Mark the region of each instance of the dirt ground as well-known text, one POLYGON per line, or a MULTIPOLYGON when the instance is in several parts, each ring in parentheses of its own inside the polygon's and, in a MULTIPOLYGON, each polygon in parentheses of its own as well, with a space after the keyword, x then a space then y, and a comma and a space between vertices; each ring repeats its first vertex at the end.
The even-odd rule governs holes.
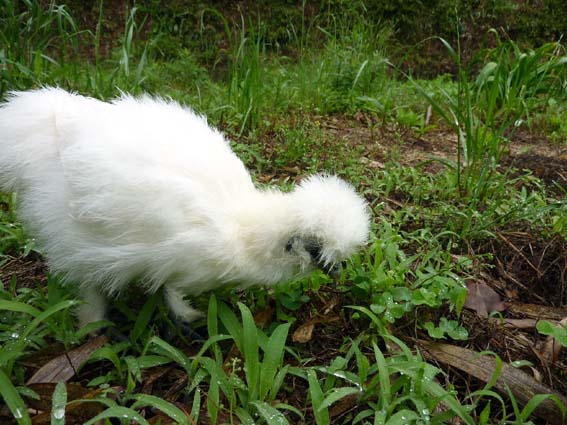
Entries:
MULTIPOLYGON (((527 223, 515 223, 513 228, 497 229, 496 238, 471 247, 473 254, 490 255, 491 267, 479 268, 475 274, 474 283, 491 287, 502 300, 503 306, 499 316, 481 317, 474 311, 465 309, 460 319, 469 331, 469 339, 458 345, 476 352, 492 351, 509 363, 526 360, 532 364, 521 368, 536 381, 562 395, 567 395, 567 350, 549 346, 549 339, 537 333, 535 326, 538 320, 545 319, 557 323, 567 317, 567 241, 558 237, 545 237, 527 223)), ((337 116, 318 119, 325 143, 334 144, 346 144, 360 155, 360 161, 373 173, 380 171, 388 160, 394 158, 406 165, 416 165, 433 157, 453 158, 456 147, 456 138, 449 132, 441 128, 422 134, 393 126, 382 127, 370 117, 361 114, 354 117, 337 116)), ((312 302, 298 313, 298 326, 312 323, 315 336, 302 345, 304 357, 312 356, 322 363, 335 357, 345 335, 355 336, 361 332, 347 314, 340 314, 347 302, 330 288, 323 288, 320 292, 309 294, 312 302)), ((502 160, 502 169, 509 169, 513 175, 525 170, 542 179, 551 196, 561 200, 567 189, 567 147, 554 145, 543 137, 524 132, 516 135, 511 141, 509 152, 502 160)), ((8 260, 0 269, 0 280, 7 283, 13 275, 17 277, 18 287, 45 284, 45 265, 39 256, 22 259, 15 257, 8 260)), ((180 389, 186 384, 184 379, 174 368, 159 368, 146 382, 147 391, 177 402, 173 389, 180 389)), ((439 363, 439 367, 448 373, 448 379, 462 395, 484 387, 484 382, 453 367, 439 363)), ((399 323, 392 332, 412 346, 420 346, 419 341, 430 339, 424 331, 416 330, 411 317, 399 323)), ((279 170, 267 170, 266 181, 288 178, 295 180, 304 174, 303 163, 299 162, 279 170)), ((331 415, 337 420, 355 407, 348 399, 333 408, 331 415)), ((293 378, 288 385, 298 387, 297 394, 306 394, 305 382, 293 378)), ((440 171, 443 166, 437 162, 431 162, 422 170, 432 173, 440 171)), ((268 142, 263 153, 269 159, 276 154, 268 142)), ((426 313, 432 315, 448 315, 447 311, 426 313)), ((301 400, 286 400, 293 405, 301 405, 301 400)), ((273 310, 259 313, 269 317, 273 314, 273 310)), ((391 208, 403 208, 402 204, 396 203, 391 208)))
MULTIPOLYGON (((477 352, 492 351, 509 363, 526 360, 532 365, 523 368, 534 380, 563 395, 567 395, 567 350, 550 346, 550 339, 538 333, 535 327, 538 320, 548 320, 556 324, 567 317, 567 241, 559 237, 546 237, 527 222, 496 230, 496 239, 470 247, 471 253, 491 258, 490 266, 477 270, 475 280, 494 289, 504 304, 500 316, 481 317, 474 311, 464 309, 461 319, 471 336, 462 346, 477 352)), ((386 162, 393 159, 404 165, 418 165, 435 157, 456 159, 457 137, 446 129, 438 128, 423 134, 393 125, 382 126, 370 116, 359 114, 354 117, 338 116, 316 118, 330 149, 337 144, 346 144, 360 155, 360 160, 372 174, 384 168, 386 162)), ((542 180, 549 198, 562 200, 567 192, 567 145, 554 144, 543 136, 522 129, 511 137, 509 146, 501 161, 500 171, 509 172, 512 178, 528 172, 542 180)), ((307 349, 315 356, 322 352, 335 353, 321 348, 337 346, 336 333, 343 335, 346 330, 356 336, 358 330, 350 322, 338 323, 337 315, 334 320, 318 322, 318 335, 307 349)), ((485 383, 455 368, 439 365, 449 373, 450 382, 465 393, 483 388, 485 383)), ((410 343, 429 338, 424 332, 416 332, 413 327, 401 325, 395 334, 410 343)), ((296 165, 268 174, 267 180, 279 177, 295 179, 304 174, 300 160, 296 165)), ((421 168, 424 172, 437 173, 444 167, 440 162, 432 161, 421 168)), ((327 294, 319 294, 320 302, 336 306, 342 303, 327 294)), ((273 153, 268 142, 264 154, 269 158, 273 153)), ((403 208, 403 203, 393 202, 391 209, 403 208)), ((307 314, 303 321, 314 320, 307 314)))

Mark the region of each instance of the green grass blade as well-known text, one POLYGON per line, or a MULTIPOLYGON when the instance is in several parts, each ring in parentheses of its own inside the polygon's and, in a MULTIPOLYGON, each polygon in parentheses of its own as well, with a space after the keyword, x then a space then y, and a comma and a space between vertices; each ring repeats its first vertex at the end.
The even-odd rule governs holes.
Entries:
POLYGON ((207 410, 211 424, 214 425, 216 424, 218 415, 220 408, 220 401, 219 384, 217 379, 212 374, 211 377, 207 399, 207 410))
POLYGON ((240 351, 243 352, 243 332, 242 327, 239 320, 234 313, 225 303, 219 302, 218 305, 218 309, 219 317, 222 323, 229 333, 234 339, 237 346, 240 351))
POLYGON ((255 402, 250 403, 255 406, 260 416, 264 418, 264 419, 268 425, 289 425, 289 423, 285 416, 279 411, 267 403, 259 401, 255 401, 255 402))
POLYGON ((45 320, 54 314, 62 310, 67 309, 80 303, 80 301, 76 300, 66 300, 56 304, 37 315, 32 321, 26 328, 22 334, 23 339, 24 338, 30 335, 33 330, 38 326, 45 320))
MULTIPOLYGON (((217 392, 219 387, 228 399, 233 398, 231 381, 223 369, 221 364, 216 363, 213 359, 207 357, 199 359, 200 363, 208 373, 210 377, 210 384, 212 388, 213 382, 217 387, 217 392)), ((211 390, 208 392, 211 393, 211 390)), ((218 399, 217 402, 218 405, 218 399)))
POLYGON ((244 409, 245 408, 239 407, 235 409, 235 413, 238 418, 242 424, 243 425, 255 425, 255 422, 252 416, 244 409))
POLYGON ((392 396, 391 391, 390 375, 388 369, 385 359, 381 351, 375 343, 373 343, 373 347, 377 366, 380 386, 380 403, 382 406, 382 408, 386 408, 390 405, 392 396))
MULTIPOLYGON (((397 412, 388 419, 385 423, 387 425, 404 425, 412 423, 420 419, 419 415, 413 411, 405 409, 397 412)), ((420 422, 415 422, 418 423, 420 422)))
POLYGON ((162 298, 162 294, 160 290, 150 296, 140 311, 137 318, 133 328, 130 334, 130 339, 132 342, 136 342, 147 328, 151 320, 158 303, 162 298))
POLYGON ((528 420, 535 409, 543 402, 548 399, 552 400, 556 403, 562 414, 562 420, 564 421, 566 417, 566 406, 564 406, 561 400, 554 394, 537 394, 529 400, 522 410, 520 414, 520 419, 524 421, 528 420))
POLYGON ((0 393, 13 416, 15 418, 19 425, 31 425, 31 420, 27 411, 27 407, 9 378, 0 369, 0 393))
POLYGON ((274 407, 280 410, 287 410, 296 414, 302 421, 304 420, 304 416, 302 412, 297 408, 288 404, 284 403, 278 403, 273 406, 274 407))
POLYGON ((189 419, 183 411, 173 404, 161 398, 152 395, 144 394, 137 394, 131 397, 137 401, 130 407, 133 409, 150 406, 158 409, 164 413, 172 419, 177 423, 182 424, 190 424, 189 419))
POLYGON ((24 339, 20 339, 6 343, 5 343, 0 351, 0 367, 5 367, 12 359, 16 358, 24 352, 26 348, 26 343, 24 339))
POLYGON ((187 356, 180 350, 166 342, 160 338, 155 336, 148 341, 147 347, 151 347, 153 345, 157 348, 159 352, 158 354, 168 357, 178 364, 184 368, 188 375, 191 375, 191 362, 187 356))
POLYGON ((259 356, 258 331, 252 315, 249 309, 243 303, 238 303, 242 315, 243 333, 243 352, 245 364, 246 377, 249 393, 249 400, 256 400, 258 395, 258 388, 260 368, 259 356))
POLYGON ((52 396, 51 424, 52 425, 65 425, 65 410, 67 402, 67 388, 65 382, 59 381, 56 386, 52 396))
POLYGON ((264 400, 274 383, 274 379, 281 365, 285 349, 285 345, 289 330, 291 324, 287 323, 278 326, 269 338, 265 351, 261 370, 259 396, 260 400, 264 400))
POLYGON ((39 316, 41 313, 41 311, 33 307, 28 305, 21 302, 15 301, 0 300, 0 311, 4 310, 8 311, 17 312, 21 312, 29 314, 35 317, 39 316))
POLYGON ((352 85, 351 90, 355 90, 354 89, 365 68, 369 62, 368 58, 367 60, 364 61, 359 68, 355 78, 352 85))
MULTIPOLYGON (((209 304, 207 314, 207 328, 210 341, 210 337, 214 337, 219 334, 218 325, 218 308, 216 298, 214 294, 212 294, 209 299, 209 304)), ((217 362, 222 362, 222 354, 219 346, 215 343, 216 344, 212 344, 212 348, 215 358, 217 362)))
POLYGON ((149 425, 149 423, 138 413, 134 410, 126 407, 120 406, 114 406, 107 409, 93 418, 86 422, 84 425, 94 425, 98 423, 103 419, 116 418, 121 420, 121 421, 125 420, 134 421, 140 425, 149 425))
POLYGON ((193 422, 195 423, 199 423, 200 410, 201 406, 201 392, 199 388, 198 387, 195 391, 193 398, 193 402, 191 408, 190 416, 193 422))
POLYGON ((90 361, 106 360, 112 363, 119 374, 122 374, 122 364, 119 357, 113 349, 109 346, 104 346, 95 351, 90 357, 89 360, 90 361))
POLYGON ((315 419, 317 425, 330 425, 330 417, 329 413, 328 408, 321 408, 323 401, 324 397, 323 392, 319 383, 315 370, 312 369, 307 372, 307 378, 309 386, 309 391, 311 398, 312 407, 315 419))
POLYGON ((318 409, 321 410, 326 409, 336 402, 348 396, 355 394, 359 394, 362 392, 358 388, 352 387, 342 387, 338 388, 334 388, 329 395, 325 397, 318 409))

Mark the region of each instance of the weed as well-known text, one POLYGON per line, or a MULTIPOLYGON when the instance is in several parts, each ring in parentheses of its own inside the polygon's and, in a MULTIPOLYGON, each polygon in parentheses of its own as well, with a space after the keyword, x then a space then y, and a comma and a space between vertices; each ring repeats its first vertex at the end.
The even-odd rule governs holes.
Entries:
POLYGON ((548 321, 542 320, 543 321, 538 321, 537 325, 537 329, 541 334, 553 336, 553 337, 562 347, 567 347, 567 327, 563 325, 564 326, 556 326, 548 321))
POLYGON ((534 104, 545 105, 549 97, 563 90, 564 84, 563 76, 567 61, 564 57, 558 57, 558 44, 548 44, 528 53, 523 53, 514 42, 502 43, 487 56, 495 59, 486 63, 472 84, 469 71, 461 64, 460 46, 456 52, 445 40, 440 39, 458 68, 458 84, 456 94, 441 90, 442 100, 437 100, 421 86, 416 83, 417 88, 443 120, 451 127, 457 136, 457 161, 442 161, 456 172, 456 184, 460 195, 468 197, 472 203, 484 200, 489 196, 487 190, 494 178, 500 158, 506 149, 511 132, 521 124, 521 118, 534 108, 534 104), (546 93, 546 97, 542 100, 541 93, 546 93))
POLYGON ((74 20, 64 5, 57 5, 55 1, 50 1, 46 7, 38 2, 29 0, 18 2, 5 0, 0 3, 0 39, 2 47, 0 49, 0 97, 9 89, 22 89, 42 82, 53 84, 61 74, 60 69, 65 68, 65 74, 76 76, 76 63, 72 60, 78 49, 78 35, 79 31, 74 20), (71 68, 66 68, 68 63, 71 68))
MULTIPOLYGON (((510 176, 497 166, 508 150, 516 128, 535 124, 561 142, 565 137, 565 53, 559 42, 527 50, 514 41, 500 41, 465 67, 459 50, 440 40, 458 70, 455 80, 445 76, 427 81, 403 78, 390 58, 394 33, 389 24, 371 19, 377 5, 337 1, 318 9, 303 0, 292 22, 276 31, 254 15, 231 19, 230 10, 162 9, 158 1, 136 5, 128 10, 116 49, 103 56, 101 45, 107 4, 98 1, 95 33, 81 30, 71 8, 51 2, 0 2, 0 97, 10 90, 57 84, 105 99, 121 91, 136 93, 147 91, 174 98, 196 109, 234 137, 234 151, 259 174, 284 172, 288 166, 345 176, 367 196, 375 212, 369 246, 346 263, 342 278, 336 283, 322 273, 266 291, 260 288, 241 293, 228 288, 197 298, 197 306, 208 308, 204 341, 191 341, 167 315, 159 292, 142 301, 139 309, 119 300, 113 304, 125 319, 95 323, 77 332, 72 311, 78 302, 55 276, 48 276, 46 287, 28 288, 15 278, 4 281, 0 294, 0 395, 8 412, 22 425, 33 422, 27 400, 37 396, 25 383, 29 370, 25 357, 58 341, 68 350, 96 331, 122 336, 97 349, 74 378, 98 394, 88 402, 102 406, 86 423, 153 423, 158 420, 180 423, 354 423, 526 423, 546 396, 536 396, 522 408, 513 396, 492 391, 498 373, 478 392, 458 393, 446 375, 393 333, 408 324, 423 338, 452 340, 456 344, 469 336, 460 318, 466 295, 464 281, 485 265, 486 258, 471 255, 471 247, 496 236, 499 229, 528 223, 545 237, 567 237, 567 203, 550 197, 543 184, 531 175, 510 176), (392 161, 380 170, 367 169, 360 157, 369 158, 392 126, 420 138, 435 126, 447 126, 457 135, 456 160, 442 159, 445 168, 434 174, 392 161), (316 305, 329 292, 336 297, 343 332, 321 360, 308 344, 328 343, 315 329, 311 343, 292 343, 293 328, 328 315, 316 305), (372 124, 371 141, 328 139, 322 126, 329 114, 358 115, 362 110, 372 124), (176 394, 154 392, 147 376, 175 378, 176 394), (255 323, 253 312, 273 308, 274 313, 265 329, 255 323), (91 59, 80 56, 84 48, 95 53, 91 59), (430 121, 427 106, 436 114, 430 121)), ((35 245, 15 218, 16 195, 3 195, 0 204, 0 256, 30 255, 35 245)), ((50 398, 51 422, 60 424, 78 402, 64 385, 58 384, 50 398)), ((541 320, 537 330, 565 345, 565 330, 541 320)), ((388 155, 404 163, 403 135, 398 135, 388 155)), ((493 8, 481 12, 498 17, 509 9, 493 8)), ((281 186, 291 187, 291 177, 280 181, 281 186)), ((402 19, 409 17, 404 5, 402 19)))

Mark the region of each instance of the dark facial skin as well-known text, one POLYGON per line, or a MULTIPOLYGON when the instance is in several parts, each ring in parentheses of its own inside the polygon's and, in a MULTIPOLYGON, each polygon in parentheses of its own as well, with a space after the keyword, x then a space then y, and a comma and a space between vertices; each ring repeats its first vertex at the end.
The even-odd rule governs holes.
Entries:
MULTIPOLYGON (((328 265, 323 262, 321 258, 321 244, 318 240, 314 239, 306 239, 304 242, 304 247, 311 257, 313 261, 320 269, 331 277, 335 278, 339 277, 342 269, 340 264, 334 264, 328 265)), ((298 240, 303 242, 301 238, 297 236, 293 236, 287 243, 285 249, 287 252, 291 252, 293 248, 294 243, 298 241, 298 240)))

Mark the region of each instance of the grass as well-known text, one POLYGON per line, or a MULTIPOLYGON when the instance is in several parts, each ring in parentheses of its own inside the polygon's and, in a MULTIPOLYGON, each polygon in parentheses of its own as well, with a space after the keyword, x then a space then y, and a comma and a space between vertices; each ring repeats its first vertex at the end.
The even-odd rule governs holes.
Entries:
MULTIPOLYGON (((501 168, 517 129, 549 130, 558 145, 565 144, 565 58, 562 45, 555 42, 527 50, 510 40, 500 41, 470 64, 463 64, 459 49, 440 39, 457 68, 457 77, 426 80, 405 76, 388 57, 392 30, 370 21, 361 5, 346 5, 340 14, 308 16, 307 1, 300 7, 301 26, 288 25, 288 55, 269 43, 269 28, 241 14, 235 20, 212 8, 201 11, 202 35, 209 21, 217 21, 227 49, 206 51, 207 60, 218 57, 211 73, 192 46, 167 50, 167 60, 160 60, 162 47, 183 35, 165 33, 170 18, 149 6, 128 10, 112 53, 100 54, 106 5, 100 0, 95 31, 81 30, 71 9, 54 3, 4 1, 0 7, 0 96, 11 90, 55 84, 103 99, 122 91, 137 93, 147 91, 176 99, 205 114, 235 139, 234 149, 262 183, 287 185, 294 175, 327 170, 347 177, 368 198, 374 215, 370 245, 350 260, 337 284, 321 273, 268 290, 256 288, 240 294, 227 288, 194 300, 208 314, 200 329, 207 329, 197 342, 174 327, 161 305, 159 293, 144 302, 130 298, 113 303, 123 319, 76 330, 72 312, 78 301, 50 275, 45 284, 27 289, 15 276, 4 278, 0 298, 0 392, 5 410, 20 424, 32 423, 33 412, 27 407, 39 398, 38 388, 26 383, 33 369, 29 362, 58 342, 65 352, 84 345, 93 330, 126 336, 100 346, 65 380, 79 384, 86 392, 77 399, 69 386, 55 384, 48 395, 50 422, 57 425, 96 405, 84 423, 151 423, 158 421, 178 423, 356 424, 446 423, 456 417, 463 423, 531 423, 533 410, 545 397, 536 396, 522 409, 512 393, 502 395, 491 389, 496 377, 467 391, 454 382, 455 376, 426 360, 416 347, 416 339, 475 342, 463 316, 467 281, 490 269, 491 261, 478 247, 497 238, 499 231, 527 224, 545 237, 567 238, 567 204, 534 176, 501 168), (447 142, 447 155, 417 164, 405 160, 407 140, 435 138, 438 131, 453 134, 455 143, 447 142), (384 158, 380 167, 372 168, 360 158, 372 157, 386 139, 403 151, 384 158), (311 324, 324 329, 299 344, 296 331, 311 324), (440 167, 435 173, 425 171, 433 162, 440 167), (170 392, 158 384, 162 380, 176 391, 170 392), (261 326, 261 313, 269 318, 261 326)), ((0 264, 39 254, 17 220, 15 195, 5 194, 0 202, 0 264)), ((554 336, 564 345, 565 329, 540 321, 539 333, 554 336)))

